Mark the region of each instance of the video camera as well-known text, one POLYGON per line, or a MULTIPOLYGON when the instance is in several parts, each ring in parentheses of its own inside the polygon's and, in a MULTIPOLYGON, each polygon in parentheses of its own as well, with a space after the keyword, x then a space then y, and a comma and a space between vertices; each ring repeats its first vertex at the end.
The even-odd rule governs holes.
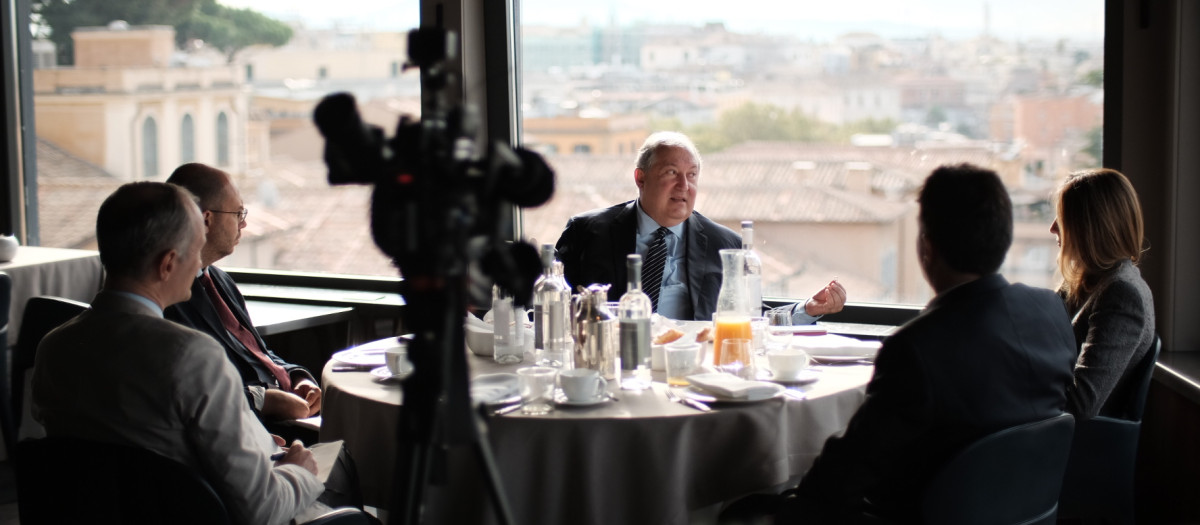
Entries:
POLYGON ((464 275, 470 261, 480 261, 482 272, 511 293, 523 304, 529 304, 533 282, 541 271, 537 249, 525 242, 506 242, 512 231, 511 205, 530 208, 548 201, 554 190, 554 174, 539 153, 493 141, 482 152, 476 143, 477 120, 473 111, 452 100, 449 93, 452 76, 445 63, 457 55, 455 35, 443 29, 423 27, 408 33, 408 67, 422 70, 423 118, 401 117, 394 136, 388 140, 380 127, 363 123, 352 94, 340 93, 325 97, 314 110, 315 123, 326 140, 324 156, 330 184, 374 184, 370 223, 375 243, 392 258, 407 281, 450 275, 464 275))

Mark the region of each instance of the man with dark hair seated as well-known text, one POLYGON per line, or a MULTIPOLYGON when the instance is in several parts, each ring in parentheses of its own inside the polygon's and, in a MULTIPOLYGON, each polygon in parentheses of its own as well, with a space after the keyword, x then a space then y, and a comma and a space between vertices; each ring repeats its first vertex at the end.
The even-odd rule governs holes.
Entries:
POLYGON ((871 522, 872 515, 897 523, 919 522, 921 497, 928 482, 957 452, 976 439, 1003 428, 1062 414, 1075 360, 1074 337, 1065 308, 1053 292, 1008 282, 998 272, 1013 238, 1012 206, 1003 183, 993 171, 965 164, 939 167, 926 179, 918 198, 920 206, 917 251, 924 275, 936 294, 921 314, 888 338, 879 352, 865 402, 853 416, 844 434, 830 438, 809 472, 786 497, 746 499, 723 512, 723 523, 742 522, 751 509, 775 515, 775 523, 842 523, 871 522))

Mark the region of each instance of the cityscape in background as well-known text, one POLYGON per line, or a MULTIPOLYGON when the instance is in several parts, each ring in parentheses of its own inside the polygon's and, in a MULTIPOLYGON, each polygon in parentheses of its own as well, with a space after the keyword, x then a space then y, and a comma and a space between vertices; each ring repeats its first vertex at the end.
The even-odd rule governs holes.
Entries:
MULTIPOLYGON (((524 235, 540 243, 554 243, 570 215, 636 198, 632 171, 637 148, 650 132, 667 129, 688 132, 704 155, 697 211, 736 230, 741 220, 754 220, 756 248, 764 259, 764 295, 804 298, 835 276, 847 286, 851 301, 922 303, 930 296, 915 259, 915 193, 930 170, 945 163, 970 162, 996 169, 1009 187, 1017 214, 1015 241, 1002 272, 1011 280, 1049 288, 1057 283, 1050 192, 1069 171, 1100 165, 1103 98, 1103 34, 1091 40, 1006 40, 991 34, 987 4, 980 5, 976 36, 886 38, 865 29, 822 40, 793 35, 736 32, 717 22, 698 25, 622 24, 525 25, 521 29, 520 78, 523 144, 544 154, 558 176, 558 189, 549 204, 524 211, 524 235)), ((281 47, 253 46, 229 57, 196 41, 178 47, 171 26, 114 24, 75 31, 75 64, 59 67, 49 41, 35 41, 34 101, 38 143, 38 206, 42 246, 94 248, 94 215, 105 195, 129 180, 162 180, 180 163, 195 161, 216 165, 234 174, 250 214, 238 251, 220 265, 354 274, 395 275, 395 270, 374 244, 368 227, 369 187, 327 185, 321 140, 310 113, 322 96, 339 90, 355 93, 365 120, 392 131, 401 114, 420 114, 418 75, 404 72, 405 33, 295 27, 291 40, 281 47)))

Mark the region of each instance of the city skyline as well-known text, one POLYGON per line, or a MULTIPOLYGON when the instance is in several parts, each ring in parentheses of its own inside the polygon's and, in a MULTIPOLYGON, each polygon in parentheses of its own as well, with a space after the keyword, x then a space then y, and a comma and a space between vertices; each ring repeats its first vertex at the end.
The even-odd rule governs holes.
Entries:
MULTIPOLYGON (((898 2, 887 0, 858 0, 837 3, 819 2, 780 2, 776 0, 742 0, 734 10, 724 4, 670 0, 648 3, 631 0, 610 0, 603 2, 572 3, 559 0, 520 0, 522 25, 574 26, 584 23, 600 27, 614 21, 620 26, 640 23, 699 25, 719 21, 732 31, 752 33, 789 34, 800 38, 824 41, 848 32, 869 31, 888 38, 914 38, 937 34, 947 38, 972 38, 984 33, 985 17, 990 35, 1007 40, 1094 40, 1104 36, 1103 0, 1058 0, 1051 2, 1032 0, 983 1, 933 0, 898 2)), ((418 0, 349 0, 333 3, 317 0, 222 0, 223 4, 254 9, 284 21, 299 22, 313 28, 344 26, 373 30, 405 31, 418 25, 418 0)))

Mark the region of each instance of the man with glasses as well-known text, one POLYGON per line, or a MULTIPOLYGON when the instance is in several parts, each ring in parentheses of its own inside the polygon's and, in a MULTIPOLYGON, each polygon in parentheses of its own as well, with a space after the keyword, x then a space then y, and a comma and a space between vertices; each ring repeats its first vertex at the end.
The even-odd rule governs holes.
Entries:
POLYGON ((270 431, 287 438, 298 438, 308 443, 316 441, 316 433, 287 423, 293 420, 309 417, 321 412, 322 392, 312 374, 302 367, 285 361, 270 351, 250 320, 244 298, 229 275, 212 264, 233 253, 246 222, 247 211, 229 173, 200 163, 190 163, 178 167, 166 181, 186 188, 198 197, 207 231, 206 241, 201 254, 202 269, 193 282, 191 299, 166 309, 165 316, 169 319, 209 334, 219 341, 242 377, 248 402, 270 431))

